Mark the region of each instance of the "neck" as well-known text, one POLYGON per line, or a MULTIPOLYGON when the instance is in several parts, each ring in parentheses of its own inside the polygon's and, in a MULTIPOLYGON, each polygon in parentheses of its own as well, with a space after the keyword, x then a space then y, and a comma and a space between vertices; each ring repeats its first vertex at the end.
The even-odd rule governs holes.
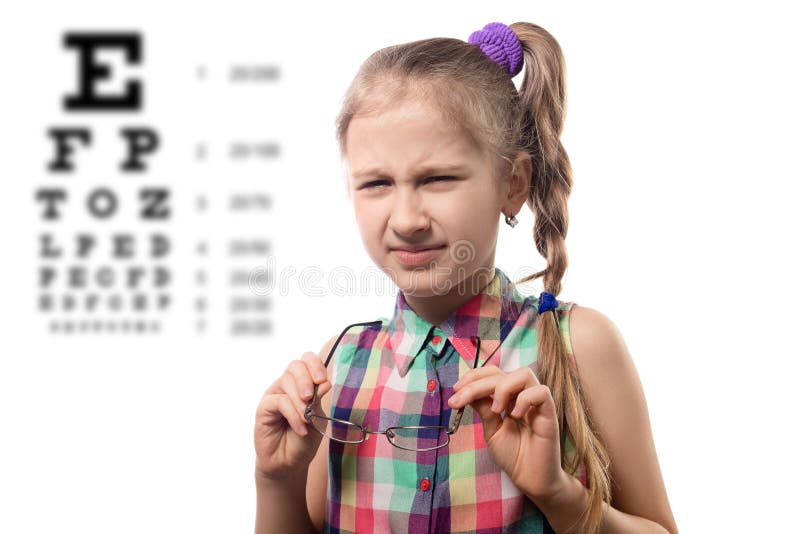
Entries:
POLYGON ((488 269, 480 269, 470 277, 463 280, 449 292, 445 294, 426 297, 404 294, 405 300, 418 316, 430 323, 437 326, 441 325, 452 313, 484 289, 495 276, 495 268, 488 269))

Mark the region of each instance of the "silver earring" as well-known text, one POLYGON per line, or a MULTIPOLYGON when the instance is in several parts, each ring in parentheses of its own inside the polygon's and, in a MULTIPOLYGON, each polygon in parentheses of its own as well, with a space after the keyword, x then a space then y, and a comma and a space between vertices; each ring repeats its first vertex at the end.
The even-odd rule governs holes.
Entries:
POLYGON ((518 221, 514 215, 508 216, 507 214, 505 217, 505 221, 509 226, 513 228, 514 227, 518 224, 518 221))

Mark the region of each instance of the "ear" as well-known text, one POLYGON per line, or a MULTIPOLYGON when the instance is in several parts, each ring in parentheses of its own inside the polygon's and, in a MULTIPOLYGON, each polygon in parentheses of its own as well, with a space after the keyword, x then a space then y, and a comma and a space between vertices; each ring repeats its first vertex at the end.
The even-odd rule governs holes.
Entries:
POLYGON ((516 215, 528 198, 530 192, 532 169, 532 162, 530 154, 525 151, 520 151, 515 158, 509 182, 508 192, 506 197, 503 202, 502 208, 505 213, 509 215, 516 215))

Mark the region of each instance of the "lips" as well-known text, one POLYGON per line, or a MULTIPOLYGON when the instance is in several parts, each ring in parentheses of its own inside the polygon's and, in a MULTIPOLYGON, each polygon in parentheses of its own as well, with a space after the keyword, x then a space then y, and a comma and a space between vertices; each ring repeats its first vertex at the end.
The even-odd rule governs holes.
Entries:
POLYGON ((391 247, 390 250, 395 251, 417 252, 422 251, 442 248, 446 245, 436 244, 431 245, 406 246, 398 247, 391 247))
POLYGON ((441 251, 447 246, 443 245, 428 245, 417 247, 412 249, 398 248, 391 249, 391 253, 399 263, 409 266, 417 266, 429 263, 441 254, 441 251))

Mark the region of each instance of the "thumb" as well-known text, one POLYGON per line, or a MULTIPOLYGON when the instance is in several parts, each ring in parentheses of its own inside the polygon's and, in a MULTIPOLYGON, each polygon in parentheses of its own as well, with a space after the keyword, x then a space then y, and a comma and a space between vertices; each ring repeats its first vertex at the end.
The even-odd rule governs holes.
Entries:
POLYGON ((482 421, 484 433, 484 437, 487 442, 492 438, 502 425, 502 418, 491 410, 492 402, 492 398, 484 397, 471 403, 473 410, 477 412, 482 421))

